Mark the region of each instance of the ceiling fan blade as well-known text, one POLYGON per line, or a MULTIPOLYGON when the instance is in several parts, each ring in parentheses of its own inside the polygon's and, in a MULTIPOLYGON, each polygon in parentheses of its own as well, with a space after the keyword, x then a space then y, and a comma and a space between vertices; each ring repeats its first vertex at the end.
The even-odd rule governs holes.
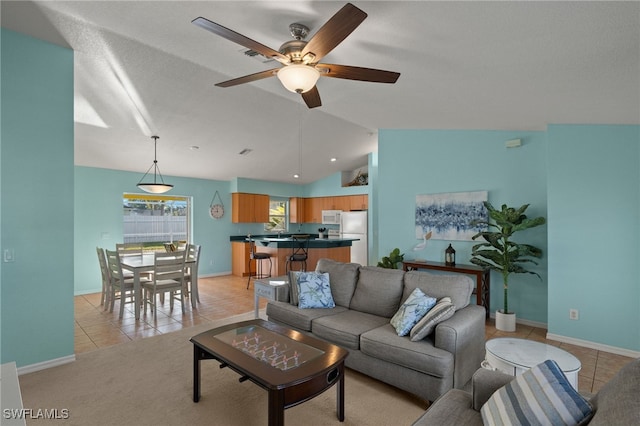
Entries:
POLYGON ((229 87, 251 82, 270 77, 275 76, 279 68, 274 68, 276 69, 272 69, 252 74, 226 81, 215 84, 215 86, 220 87, 229 87))
POLYGON ((198 17, 193 20, 192 23, 202 28, 222 37, 259 53, 266 57, 275 59, 282 63, 288 63, 290 62, 289 58, 279 52, 268 47, 245 36, 223 26, 202 17, 198 17))
POLYGON ((332 50, 347 37, 350 33, 354 31, 367 16, 367 14, 350 3, 348 3, 327 21, 309 41, 303 49, 301 55, 302 57, 311 52, 314 56, 313 62, 317 62, 332 50))
POLYGON ((309 109, 313 108, 318 107, 322 105, 320 96, 316 85, 310 90, 301 94, 303 99, 308 107, 309 109))
POLYGON ((328 77, 362 81, 382 83, 395 83, 399 77, 400 73, 390 71, 367 68, 343 65, 327 64, 316 64, 315 67, 321 72, 321 76, 328 77))

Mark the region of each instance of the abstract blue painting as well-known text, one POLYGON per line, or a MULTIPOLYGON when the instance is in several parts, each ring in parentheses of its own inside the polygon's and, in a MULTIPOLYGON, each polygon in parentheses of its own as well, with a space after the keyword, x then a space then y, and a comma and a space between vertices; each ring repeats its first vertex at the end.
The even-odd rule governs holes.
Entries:
POLYGON ((480 226, 471 226, 472 220, 488 221, 488 214, 482 202, 488 201, 488 191, 475 191, 473 192, 448 193, 421 195, 416 195, 415 225, 416 239, 423 239, 424 234, 432 231, 432 239, 451 240, 471 240, 476 233, 487 229, 486 225, 480 226))

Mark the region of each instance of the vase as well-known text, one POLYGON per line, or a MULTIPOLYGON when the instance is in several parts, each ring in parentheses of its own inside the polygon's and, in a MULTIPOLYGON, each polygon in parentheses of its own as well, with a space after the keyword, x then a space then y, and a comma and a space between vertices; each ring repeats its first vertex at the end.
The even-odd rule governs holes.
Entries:
POLYGON ((496 310, 495 319, 496 329, 501 331, 512 332, 516 331, 516 313, 505 313, 501 310, 496 310))

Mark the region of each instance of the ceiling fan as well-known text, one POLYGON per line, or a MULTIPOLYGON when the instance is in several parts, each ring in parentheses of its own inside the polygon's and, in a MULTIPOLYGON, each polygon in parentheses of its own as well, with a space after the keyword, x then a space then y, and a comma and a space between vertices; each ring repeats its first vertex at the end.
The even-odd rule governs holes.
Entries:
POLYGON ((287 89, 300 94, 308 107, 313 108, 322 106, 316 83, 320 76, 380 83, 395 83, 401 73, 344 65, 318 63, 321 59, 329 53, 363 22, 367 14, 348 2, 321 27, 309 41, 304 41, 309 31, 308 27, 297 23, 291 24, 289 28, 294 39, 284 43, 277 51, 214 22, 202 17, 195 18, 192 23, 202 28, 254 51, 268 58, 272 58, 281 63, 282 67, 259 72, 215 84, 219 87, 228 87, 251 82, 276 75, 287 89))

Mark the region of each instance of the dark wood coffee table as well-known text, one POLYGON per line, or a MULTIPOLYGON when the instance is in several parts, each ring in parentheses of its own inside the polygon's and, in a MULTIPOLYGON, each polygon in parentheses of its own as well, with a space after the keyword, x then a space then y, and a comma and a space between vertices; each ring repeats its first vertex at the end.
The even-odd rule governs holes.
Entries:
POLYGON ((273 426, 284 424, 284 410, 314 398, 337 383, 337 416, 340 421, 344 421, 344 361, 349 354, 345 349, 264 320, 257 319, 228 325, 210 330, 193 337, 191 341, 194 345, 194 378, 193 401, 198 402, 200 398, 200 361, 207 359, 215 359, 221 363, 220 368, 227 367, 241 375, 239 382, 249 380, 268 391, 268 425, 273 426))

